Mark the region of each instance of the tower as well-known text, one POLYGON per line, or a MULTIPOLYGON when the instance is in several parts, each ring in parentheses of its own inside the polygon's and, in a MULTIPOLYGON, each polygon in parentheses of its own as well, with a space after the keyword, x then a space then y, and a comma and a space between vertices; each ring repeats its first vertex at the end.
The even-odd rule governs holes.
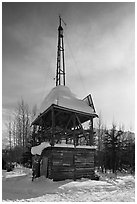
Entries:
POLYGON ((45 98, 32 123, 34 126, 33 139, 40 145, 32 147, 31 151, 32 155, 40 155, 41 163, 40 170, 40 175, 37 175, 37 177, 43 175, 50 179, 53 179, 53 181, 58 181, 66 179, 73 179, 75 180, 83 177, 93 179, 95 178, 94 167, 94 161, 95 149, 92 145, 93 137, 93 118, 98 117, 95 110, 92 100, 91 95, 89 95, 82 100, 76 98, 70 90, 65 84, 65 67, 64 54, 63 29, 61 23, 64 23, 63 19, 59 16, 58 38, 57 55, 56 83, 56 85, 45 98), (88 130, 83 129, 82 124, 90 120, 92 124, 88 130), (84 163, 82 162, 84 157, 84 163))
POLYGON ((61 25, 62 20, 60 16, 59 15, 59 20, 58 35, 58 39, 57 54, 57 62, 56 77, 56 86, 60 85, 64 85, 65 87, 65 64, 64 53, 64 49, 63 34, 63 29, 61 25))

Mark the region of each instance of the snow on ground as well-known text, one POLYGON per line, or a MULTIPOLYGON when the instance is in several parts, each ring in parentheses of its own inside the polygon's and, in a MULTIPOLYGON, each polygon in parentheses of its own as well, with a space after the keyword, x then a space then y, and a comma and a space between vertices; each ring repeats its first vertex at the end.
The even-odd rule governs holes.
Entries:
POLYGON ((56 202, 60 201, 67 202, 67 201, 74 202, 81 202, 79 201, 88 202, 94 201, 101 202, 135 202, 135 180, 134 176, 130 175, 119 175, 116 177, 112 174, 100 174, 100 181, 91 180, 87 179, 83 179, 75 181, 71 180, 67 180, 63 181, 55 182, 44 177, 40 177, 33 182, 31 180, 31 170, 26 168, 18 167, 12 172, 7 172, 3 171, 2 197, 3 201, 7 202, 11 201, 22 202, 56 202))

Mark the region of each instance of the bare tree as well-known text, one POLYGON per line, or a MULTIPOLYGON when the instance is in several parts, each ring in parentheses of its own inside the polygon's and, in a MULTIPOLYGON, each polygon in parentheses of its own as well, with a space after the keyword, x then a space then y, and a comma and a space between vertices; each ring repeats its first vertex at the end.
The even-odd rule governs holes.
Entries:
POLYGON ((103 128, 103 124, 101 112, 100 111, 99 118, 97 124, 97 135, 98 149, 100 151, 102 151, 103 147, 103 135, 104 133, 103 128))
POLYGON ((103 173, 104 164, 103 160, 104 158, 103 143, 104 130, 102 117, 101 112, 100 112, 98 120, 96 126, 96 143, 97 147, 96 156, 96 165, 98 168, 99 171, 100 169, 100 167, 103 173))
MULTIPOLYGON (((36 138, 36 136, 35 138, 36 134, 37 126, 35 125, 33 125, 32 129, 31 138, 31 142, 33 147, 36 143, 36 140, 35 142, 36 138)), ((37 107, 35 104, 32 110, 31 119, 33 120, 36 115, 37 111, 37 107)))
POLYGON ((29 137, 30 133, 30 113, 28 105, 25 102, 24 104, 24 100, 22 98, 21 102, 19 102, 17 106, 14 114, 14 118, 12 126, 13 134, 12 133, 14 144, 14 146, 22 147, 23 149, 23 153, 25 150, 26 145, 27 147, 27 141, 29 137))

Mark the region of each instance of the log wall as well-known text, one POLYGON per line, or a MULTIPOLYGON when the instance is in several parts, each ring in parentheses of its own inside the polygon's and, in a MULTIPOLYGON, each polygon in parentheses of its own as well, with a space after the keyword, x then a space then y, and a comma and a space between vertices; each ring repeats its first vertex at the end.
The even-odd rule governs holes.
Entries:
POLYGON ((42 153, 42 158, 44 157, 48 157, 48 172, 47 177, 56 181, 61 180, 68 179, 72 179, 76 180, 76 179, 85 177, 86 178, 94 179, 94 154, 95 150, 94 149, 78 148, 58 147, 49 147, 45 149, 44 149, 42 153))

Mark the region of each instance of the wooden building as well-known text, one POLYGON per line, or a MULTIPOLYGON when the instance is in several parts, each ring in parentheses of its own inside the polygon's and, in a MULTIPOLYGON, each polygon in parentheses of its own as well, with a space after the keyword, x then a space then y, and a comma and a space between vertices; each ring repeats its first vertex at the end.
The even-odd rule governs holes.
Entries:
POLYGON ((79 99, 75 97, 75 96, 65 84, 65 71, 64 54, 63 33, 63 29, 61 25, 61 19, 59 16, 60 22, 58 32, 58 39, 57 62, 56 85, 50 92, 46 97, 43 102, 32 123, 34 132, 33 131, 34 146, 31 151, 33 155, 39 155, 40 159, 40 176, 44 175, 48 178, 55 180, 71 179, 75 179, 85 177, 89 178, 94 179, 94 156, 95 148, 93 145, 93 120, 97 115, 93 103, 92 98, 90 94, 83 99, 79 99), (87 131, 83 129, 83 123, 89 121, 90 121, 90 127, 87 131))

